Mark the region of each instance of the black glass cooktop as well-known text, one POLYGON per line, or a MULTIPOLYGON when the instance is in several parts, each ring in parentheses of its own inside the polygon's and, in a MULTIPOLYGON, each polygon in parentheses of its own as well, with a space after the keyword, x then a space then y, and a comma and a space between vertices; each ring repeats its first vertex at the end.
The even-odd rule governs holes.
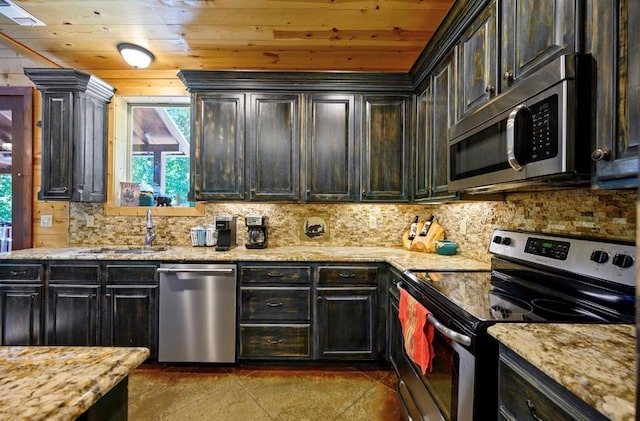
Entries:
POLYGON ((411 271, 417 280, 440 297, 440 301, 446 301, 481 321, 544 322, 571 322, 575 323, 588 322, 617 322, 624 323, 633 321, 633 315, 621 314, 618 308, 608 308, 601 303, 591 302, 582 298, 576 298, 575 291, 554 291, 537 284, 530 285, 521 279, 498 272, 439 272, 411 271))

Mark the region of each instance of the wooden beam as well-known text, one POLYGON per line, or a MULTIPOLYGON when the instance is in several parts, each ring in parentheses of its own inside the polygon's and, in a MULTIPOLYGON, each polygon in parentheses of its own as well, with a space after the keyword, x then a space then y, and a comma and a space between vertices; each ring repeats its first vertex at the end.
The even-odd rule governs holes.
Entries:
POLYGON ((45 63, 48 67, 59 68, 64 67, 54 62, 10 37, 1 32, 0 33, 0 41, 4 44, 10 49, 14 51, 20 55, 28 58, 34 60, 39 61, 45 63))

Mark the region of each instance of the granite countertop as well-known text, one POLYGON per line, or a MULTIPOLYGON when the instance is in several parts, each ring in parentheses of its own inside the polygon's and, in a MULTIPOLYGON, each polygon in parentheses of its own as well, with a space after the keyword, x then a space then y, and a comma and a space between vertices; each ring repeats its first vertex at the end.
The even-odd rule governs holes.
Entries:
POLYGON ((401 248, 379 247, 323 247, 301 246, 275 247, 263 249, 246 249, 243 245, 224 252, 215 251, 215 247, 169 247, 165 250, 160 248, 148 253, 127 252, 132 246, 109 246, 87 247, 45 248, 36 248, 10 252, 0 253, 0 260, 6 259, 63 260, 71 259, 84 260, 131 260, 172 262, 173 261, 228 261, 312 262, 383 262, 388 263, 400 270, 411 269, 425 269, 440 271, 460 269, 471 270, 489 270, 489 264, 458 255, 446 256, 430 253, 423 253, 407 251, 401 248))
POLYGON ((0 419, 24 420, 68 420, 75 419, 81 415, 122 380, 149 356, 149 350, 144 348, 85 347, 0 346, 0 419))
POLYGON ((636 334, 634 325, 552 324, 497 324, 488 329, 489 333, 544 373, 613 421, 635 420, 636 380, 636 334))

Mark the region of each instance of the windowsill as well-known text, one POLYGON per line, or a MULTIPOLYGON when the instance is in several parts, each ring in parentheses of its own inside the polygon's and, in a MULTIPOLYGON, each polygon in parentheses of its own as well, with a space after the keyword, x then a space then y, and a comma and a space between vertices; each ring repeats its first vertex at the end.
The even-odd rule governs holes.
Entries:
POLYGON ((205 203, 201 202, 196 202, 195 207, 168 207, 160 206, 138 207, 120 207, 107 203, 104 208, 105 215, 110 216, 144 216, 150 208, 153 212, 154 216, 166 216, 185 217, 192 216, 196 217, 205 215, 205 203))

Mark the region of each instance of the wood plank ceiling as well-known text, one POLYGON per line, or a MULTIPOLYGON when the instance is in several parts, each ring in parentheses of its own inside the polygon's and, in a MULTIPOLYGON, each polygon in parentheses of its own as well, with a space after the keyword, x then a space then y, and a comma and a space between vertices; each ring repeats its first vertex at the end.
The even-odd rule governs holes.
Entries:
POLYGON ((174 76, 178 69, 244 70, 364 71, 407 72, 414 63, 452 4, 453 0, 125 0, 14 0, 18 4, 47 25, 30 27, 19 26, 0 14, 0 41, 11 48, 38 54, 61 67, 69 67, 106 77, 126 78, 138 73, 124 62, 115 46, 121 42, 137 43, 153 52, 156 59, 146 71, 174 76))

